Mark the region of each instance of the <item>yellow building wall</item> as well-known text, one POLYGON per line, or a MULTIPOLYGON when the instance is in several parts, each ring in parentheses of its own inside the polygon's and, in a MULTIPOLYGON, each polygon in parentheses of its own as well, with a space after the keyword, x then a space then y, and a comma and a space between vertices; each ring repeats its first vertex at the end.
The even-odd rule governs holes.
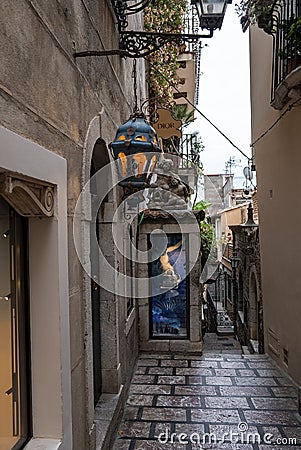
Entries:
MULTIPOLYGON (((301 277, 300 273, 301 235, 301 107, 293 109, 262 139, 254 147, 257 173, 262 277, 265 336, 265 350, 301 385, 301 328, 300 324, 301 312, 301 277), (284 361, 284 351, 288 351, 288 367, 284 361)), ((253 141, 265 131, 280 115, 283 111, 276 111, 270 105, 272 48, 272 38, 256 27, 252 27, 250 34, 252 129, 253 141)))

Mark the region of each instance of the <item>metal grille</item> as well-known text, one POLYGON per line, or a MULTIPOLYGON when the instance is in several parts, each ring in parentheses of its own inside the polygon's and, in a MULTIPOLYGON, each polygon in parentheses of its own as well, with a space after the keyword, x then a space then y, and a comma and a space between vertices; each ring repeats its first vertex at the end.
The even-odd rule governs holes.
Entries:
POLYGON ((273 61, 273 74, 272 91, 271 96, 273 101, 275 97, 275 91, 279 85, 291 71, 301 64, 301 21, 300 26, 299 38, 292 31, 292 27, 301 15, 301 0, 281 0, 275 4, 273 15, 273 27, 272 31, 274 36, 273 61))

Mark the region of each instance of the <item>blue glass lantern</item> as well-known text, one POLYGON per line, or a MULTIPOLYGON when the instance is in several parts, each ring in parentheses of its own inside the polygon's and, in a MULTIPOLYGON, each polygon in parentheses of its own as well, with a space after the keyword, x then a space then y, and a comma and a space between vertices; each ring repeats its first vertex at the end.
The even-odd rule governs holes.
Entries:
POLYGON ((158 158, 157 153, 161 152, 156 132, 147 121, 143 113, 138 112, 133 114, 128 121, 120 126, 117 131, 115 139, 110 145, 113 151, 115 161, 117 161, 119 174, 122 179, 119 184, 124 187, 127 195, 131 193, 147 186, 149 182, 158 158))

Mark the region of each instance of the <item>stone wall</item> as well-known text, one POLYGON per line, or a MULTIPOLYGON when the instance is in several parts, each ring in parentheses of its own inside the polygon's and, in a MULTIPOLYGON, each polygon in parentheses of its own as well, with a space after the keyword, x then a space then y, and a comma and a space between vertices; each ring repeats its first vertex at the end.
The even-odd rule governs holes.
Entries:
MULTIPOLYGON (((49 2, 40 2, 36 0, 2 0, 0 8, 1 44, 0 49, 0 123, 6 128, 67 159, 68 250, 69 268, 69 305, 70 313, 73 449, 81 450, 95 447, 95 437, 88 438, 93 428, 94 409, 91 405, 93 384, 92 377, 90 297, 89 281, 84 282, 85 277, 74 247, 72 230, 74 209, 80 191, 89 178, 92 153, 97 139, 101 138, 106 145, 113 140, 117 126, 126 120, 134 104, 132 73, 133 61, 115 56, 74 60, 73 51, 111 49, 117 49, 119 38, 111 6, 104 0, 56 0, 49 2)), ((136 325, 132 326, 127 335, 124 331, 126 324, 124 307, 116 308, 115 302, 123 302, 113 296, 110 307, 115 308, 115 321, 109 325, 120 330, 115 342, 102 342, 105 347, 115 346, 122 357, 120 361, 120 380, 125 384, 129 381, 137 352, 136 325)), ((145 98, 144 67, 139 61, 139 79, 142 83, 137 96, 145 98)), ((38 159, 31 164, 39 165, 38 159)), ((28 157, 24 151, 23 158, 28 157)))

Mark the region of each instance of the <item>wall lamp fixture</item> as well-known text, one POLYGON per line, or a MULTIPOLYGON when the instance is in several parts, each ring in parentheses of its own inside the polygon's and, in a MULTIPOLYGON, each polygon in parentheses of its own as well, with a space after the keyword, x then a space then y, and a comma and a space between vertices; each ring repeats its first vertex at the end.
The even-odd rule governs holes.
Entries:
POLYGON ((258 230, 258 224, 254 222, 253 213, 253 208, 251 202, 248 207, 248 216, 247 221, 243 224, 241 226, 246 232, 249 237, 257 228, 258 230))
POLYGON ((111 0, 112 5, 117 22, 118 30, 120 38, 119 43, 119 49, 113 50, 94 50, 78 52, 73 53, 75 58, 91 56, 99 56, 118 55, 133 58, 145 57, 157 50, 167 43, 173 43, 180 46, 186 43, 195 43, 201 39, 208 38, 212 38, 214 30, 221 28, 226 9, 227 4, 232 2, 232 0, 191 0, 191 4, 195 5, 199 19, 200 28, 208 31, 204 34, 171 33, 159 32, 149 32, 143 31, 127 30, 128 24, 128 17, 142 11, 146 7, 150 5, 152 0, 111 0))

